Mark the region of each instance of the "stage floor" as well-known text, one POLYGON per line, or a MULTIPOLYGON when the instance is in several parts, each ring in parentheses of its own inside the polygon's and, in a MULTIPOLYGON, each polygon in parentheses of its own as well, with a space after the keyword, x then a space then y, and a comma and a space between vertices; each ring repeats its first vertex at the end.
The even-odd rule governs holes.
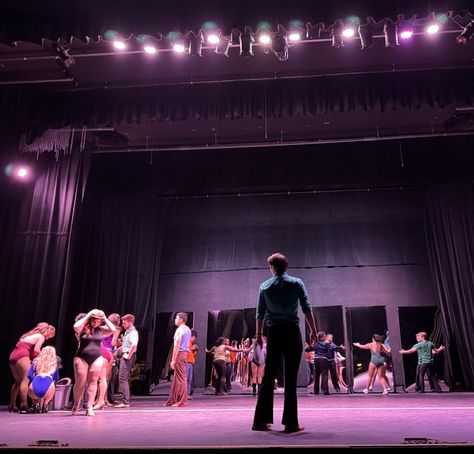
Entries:
POLYGON ((296 434, 285 434, 280 423, 284 396, 277 394, 275 398, 275 423, 269 432, 252 432, 251 427, 256 398, 248 395, 213 396, 202 394, 198 390, 187 408, 163 407, 166 396, 133 396, 133 406, 127 409, 117 409, 110 407, 96 413, 96 417, 86 417, 84 411, 73 417, 69 411, 51 411, 47 414, 29 415, 8 413, 5 405, 0 413, 0 442, 3 446, 23 448, 41 440, 56 440, 59 446, 67 444, 70 448, 102 448, 123 447, 156 448, 197 448, 276 447, 332 447, 395 446, 406 445, 405 439, 412 438, 416 444, 438 443, 474 447, 474 393, 414 394, 397 393, 388 395, 335 394, 328 396, 316 396, 305 393, 299 394, 299 417, 306 430, 296 434))

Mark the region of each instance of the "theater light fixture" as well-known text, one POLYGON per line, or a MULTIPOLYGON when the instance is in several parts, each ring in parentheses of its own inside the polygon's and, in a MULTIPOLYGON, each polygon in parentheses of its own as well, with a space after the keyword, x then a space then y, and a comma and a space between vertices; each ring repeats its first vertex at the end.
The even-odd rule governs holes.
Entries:
POLYGON ((271 45, 272 49, 279 61, 284 61, 288 59, 288 38, 286 30, 280 25, 278 25, 277 32, 274 34, 271 45))
POLYGON ((395 47, 399 45, 398 36, 398 29, 397 24, 390 20, 386 20, 386 21, 383 28, 385 41, 385 47, 395 47))
POLYGON ((456 37, 456 41, 458 44, 467 45, 468 41, 471 39, 474 32, 474 20, 471 20, 466 26, 460 34, 456 37))
POLYGON ((370 48, 374 46, 373 31, 375 24, 375 20, 369 16, 365 24, 359 24, 358 31, 361 43, 361 48, 364 49, 370 48))
POLYGON ((338 48, 343 47, 344 45, 344 24, 341 20, 337 20, 333 26, 332 29, 332 46, 338 48))
POLYGON ((202 48, 204 40, 204 38, 201 30, 197 35, 192 32, 186 35, 187 40, 189 43, 188 51, 189 55, 195 56, 202 57, 202 48))
POLYGON ((215 52, 218 54, 228 57, 228 54, 231 43, 231 36, 221 36, 223 35, 219 36, 218 41, 216 44, 215 52))
POLYGON ((59 43, 54 43, 53 48, 57 55, 55 59, 56 62, 63 70, 67 70, 72 67, 75 63, 75 59, 69 54, 69 50, 67 45, 59 43))
POLYGON ((253 50, 252 48, 255 41, 255 39, 250 27, 251 26, 246 26, 243 33, 241 33, 240 38, 240 55, 243 56, 253 56, 253 50))

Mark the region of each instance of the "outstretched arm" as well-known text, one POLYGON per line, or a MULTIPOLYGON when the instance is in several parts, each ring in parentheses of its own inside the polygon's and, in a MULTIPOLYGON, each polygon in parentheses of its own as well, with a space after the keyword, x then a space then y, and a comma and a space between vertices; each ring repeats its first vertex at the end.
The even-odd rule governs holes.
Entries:
POLYGON ((400 349, 399 352, 401 354, 411 354, 416 352, 417 350, 413 348, 412 348, 408 350, 400 349))
POLYGON ((371 343, 363 344, 358 343, 360 342, 357 342, 353 343, 353 345, 361 349, 370 349, 371 347, 371 343))
POLYGON ((432 352, 435 354, 437 354, 445 350, 445 346, 441 345, 440 347, 432 349, 432 352))

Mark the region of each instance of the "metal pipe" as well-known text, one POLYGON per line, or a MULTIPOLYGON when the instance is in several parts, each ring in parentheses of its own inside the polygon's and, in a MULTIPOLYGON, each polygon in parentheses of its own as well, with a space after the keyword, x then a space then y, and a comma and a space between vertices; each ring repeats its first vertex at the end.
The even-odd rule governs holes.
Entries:
MULTIPOLYGON (((142 50, 129 50, 105 52, 83 53, 73 54, 69 53, 70 57, 77 58, 92 58, 106 56, 133 55, 134 54, 144 54, 146 51, 142 50)), ((0 63, 5 62, 15 62, 26 61, 24 62, 39 60, 46 60, 50 59, 53 60, 57 58, 57 55, 40 55, 42 56, 20 57, 16 57, 0 59, 0 63)), ((304 44, 328 42, 332 42, 332 38, 318 38, 316 39, 302 39, 302 40, 289 46, 304 44)), ((436 34, 458 34, 463 30, 442 30, 436 34)), ((168 52, 173 52, 173 49, 169 48, 163 48, 161 49, 157 49, 157 53, 168 52)), ((214 45, 202 46, 202 50, 214 50, 216 46, 214 45)), ((269 47, 267 45, 257 42, 252 47, 269 47)), ((374 35, 373 39, 384 39, 384 35, 374 35)), ((425 35, 425 32, 415 32, 412 36, 425 35)), ((354 36, 350 38, 345 39, 361 40, 359 36, 354 36)), ((241 47, 237 44, 231 44, 230 48, 241 47)))
POLYGON ((77 82, 73 79, 71 78, 63 79, 65 78, 61 79, 54 79, 36 80, 14 81, 0 81, 0 85, 4 86, 9 85, 20 85, 41 84, 64 83, 77 82))
POLYGON ((112 149, 94 150, 94 154, 121 153, 155 152, 178 151, 218 150, 229 149, 258 148, 318 145, 341 143, 369 142, 384 141, 402 139, 430 138, 439 137, 450 137, 474 135, 474 130, 472 131, 447 133, 403 134, 376 137, 372 136, 368 137, 360 137, 333 139, 329 139, 299 140, 283 142, 261 142, 239 143, 212 145, 182 145, 142 148, 112 149))

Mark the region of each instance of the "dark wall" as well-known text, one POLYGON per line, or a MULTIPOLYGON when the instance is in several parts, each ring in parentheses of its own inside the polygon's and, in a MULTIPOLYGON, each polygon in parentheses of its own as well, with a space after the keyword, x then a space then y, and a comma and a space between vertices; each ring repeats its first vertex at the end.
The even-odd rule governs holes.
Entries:
MULTIPOLYGON (((195 312, 195 327, 203 338, 207 331, 207 313, 215 309, 239 309, 256 305, 259 284, 270 276, 265 260, 272 252, 281 251, 288 255, 290 266, 289 272, 305 280, 312 306, 385 306, 393 349, 398 349, 400 344, 398 306, 433 306, 436 302, 424 243, 422 207, 416 191, 394 191, 330 193, 314 195, 263 196, 205 199, 178 200, 170 202, 164 235, 157 305, 160 311, 172 311, 184 307, 195 312)), ((204 360, 201 356, 196 367, 197 386, 202 385, 204 360)))

